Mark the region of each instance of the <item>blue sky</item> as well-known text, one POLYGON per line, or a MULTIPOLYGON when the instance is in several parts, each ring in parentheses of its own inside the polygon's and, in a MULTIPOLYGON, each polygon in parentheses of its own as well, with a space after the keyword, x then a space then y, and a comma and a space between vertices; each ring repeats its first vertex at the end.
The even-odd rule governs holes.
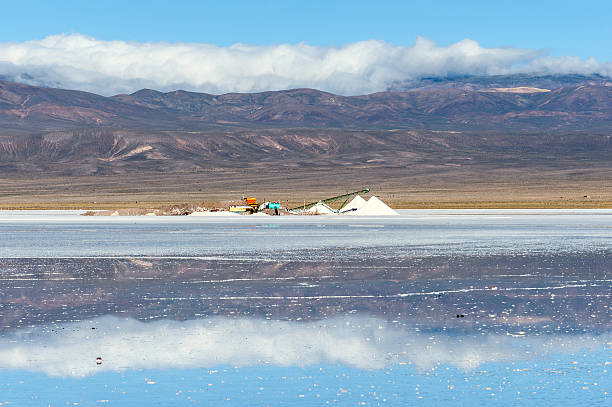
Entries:
POLYGON ((0 28, 0 78, 35 85, 79 89, 104 94, 130 93, 144 87, 167 91, 181 89, 211 93, 250 92, 306 87, 347 95, 384 91, 395 83, 427 76, 486 75, 521 73, 612 75, 612 5, 607 1, 595 0, 571 1, 398 1, 262 1, 130 1, 126 0, 60 1, 23 0, 19 2, 0 0, 2 17, 0 28))
POLYGON ((2 1, 2 23, 0 27, 0 42, 31 40, 62 33, 79 33, 105 40, 189 42, 210 43, 225 46, 240 42, 256 45, 305 42, 312 45, 339 46, 358 41, 376 39, 399 45, 412 44, 417 36, 424 36, 441 45, 447 45, 465 38, 473 39, 486 47, 510 46, 546 50, 552 55, 569 55, 608 61, 612 60, 610 41, 612 34, 612 3, 604 0, 561 1, 503 1, 401 1, 311 1, 164 1, 160 0, 138 1, 117 0, 75 1, 22 0, 18 1, 2 1))

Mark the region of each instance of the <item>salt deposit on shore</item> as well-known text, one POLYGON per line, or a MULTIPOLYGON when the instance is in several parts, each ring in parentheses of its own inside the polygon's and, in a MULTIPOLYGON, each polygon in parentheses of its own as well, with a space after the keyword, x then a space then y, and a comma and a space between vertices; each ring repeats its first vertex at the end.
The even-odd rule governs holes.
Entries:
POLYGON ((241 216, 238 214, 233 212, 227 211, 197 211, 189 214, 186 216, 241 216))
POLYGON ((332 215, 337 214, 355 216, 396 216, 400 214, 391 208, 374 195, 367 201, 357 194, 344 208, 343 208, 338 212, 335 211, 327 205, 321 202, 318 203, 307 211, 308 214, 321 215, 332 215))
POLYGON ((340 213, 343 214, 348 212, 352 212, 358 210, 365 205, 367 201, 364 199, 359 195, 357 195, 343 208, 341 209, 340 213))
POLYGON ((355 216, 396 216, 400 214, 394 210, 387 205, 378 198, 376 196, 372 196, 365 204, 354 211, 348 212, 345 214, 355 216))
POLYGON ((335 214, 335 211, 332 209, 327 205, 321 202, 320 202, 306 211, 310 214, 319 215, 330 215, 335 214))
MULTIPOLYGON (((301 210, 289 211, 283 208, 281 212, 276 214, 286 215, 290 214, 303 215, 333 215, 368 216, 394 216, 399 214, 374 195, 367 201, 357 194, 352 200, 339 211, 333 209, 325 203, 320 202, 305 211, 301 210)), ((188 216, 209 217, 238 216, 247 214, 245 213, 238 213, 224 210, 219 206, 210 209, 202 206, 193 206, 183 205, 181 206, 171 206, 159 209, 129 208, 113 210, 87 211, 82 215, 89 216, 188 216)), ((271 212, 260 211, 248 216, 269 216, 271 212)))

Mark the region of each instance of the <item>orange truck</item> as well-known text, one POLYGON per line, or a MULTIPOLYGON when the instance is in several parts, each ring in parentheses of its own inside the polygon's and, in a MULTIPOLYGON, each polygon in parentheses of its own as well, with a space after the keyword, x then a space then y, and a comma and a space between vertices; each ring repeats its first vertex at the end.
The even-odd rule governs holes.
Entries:
POLYGON ((255 197, 251 197, 244 198, 246 205, 232 205, 228 208, 230 212, 242 213, 246 212, 247 213, 252 214, 258 211, 260 206, 255 197))

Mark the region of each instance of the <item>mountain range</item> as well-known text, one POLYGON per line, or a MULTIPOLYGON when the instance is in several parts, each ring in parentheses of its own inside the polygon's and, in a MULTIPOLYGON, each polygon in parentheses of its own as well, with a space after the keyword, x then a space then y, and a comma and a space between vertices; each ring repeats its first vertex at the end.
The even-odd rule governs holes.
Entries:
POLYGON ((402 91, 389 91, 360 96, 342 96, 311 89, 298 89, 246 94, 231 93, 222 95, 177 91, 165 93, 145 88, 132 94, 107 97, 79 91, 44 88, 0 81, 0 126, 5 129, 11 128, 45 130, 62 130, 78 127, 104 126, 138 128, 205 128, 209 125, 228 125, 355 128, 381 128, 498 130, 500 125, 521 130, 545 130, 564 128, 605 127, 612 122, 612 80, 598 76, 534 77, 530 80, 522 75, 508 77, 464 78, 438 80, 424 79, 418 83, 405 83, 402 91))
POLYGON ((386 168, 425 165, 471 165, 482 163, 495 168, 516 164, 537 166, 545 156, 549 166, 559 157, 560 161, 580 163, 586 159, 605 166, 612 151, 610 132, 612 124, 612 79, 599 76, 559 75, 555 76, 508 75, 479 77, 431 78, 394 84, 390 91, 358 96, 342 96, 312 89, 296 89, 247 94, 234 93, 215 95, 178 90, 166 93, 144 89, 131 94, 107 97, 80 91, 38 87, 0 80, 0 174, 31 174, 94 175, 139 172, 178 172, 230 168, 313 168, 334 168, 361 165, 386 168))

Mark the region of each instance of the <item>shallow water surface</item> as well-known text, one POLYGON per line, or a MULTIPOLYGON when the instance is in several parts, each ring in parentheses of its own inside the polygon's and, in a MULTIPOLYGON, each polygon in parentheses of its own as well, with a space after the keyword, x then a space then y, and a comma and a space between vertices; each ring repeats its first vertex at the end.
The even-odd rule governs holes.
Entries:
POLYGON ((228 218, 149 217, 93 218, 65 212, 0 212, 0 402, 15 405, 239 405, 344 405, 467 404, 500 402, 508 405, 550 403, 606 405, 610 402, 612 351, 611 271, 612 211, 405 211, 397 218, 290 217, 228 218))

